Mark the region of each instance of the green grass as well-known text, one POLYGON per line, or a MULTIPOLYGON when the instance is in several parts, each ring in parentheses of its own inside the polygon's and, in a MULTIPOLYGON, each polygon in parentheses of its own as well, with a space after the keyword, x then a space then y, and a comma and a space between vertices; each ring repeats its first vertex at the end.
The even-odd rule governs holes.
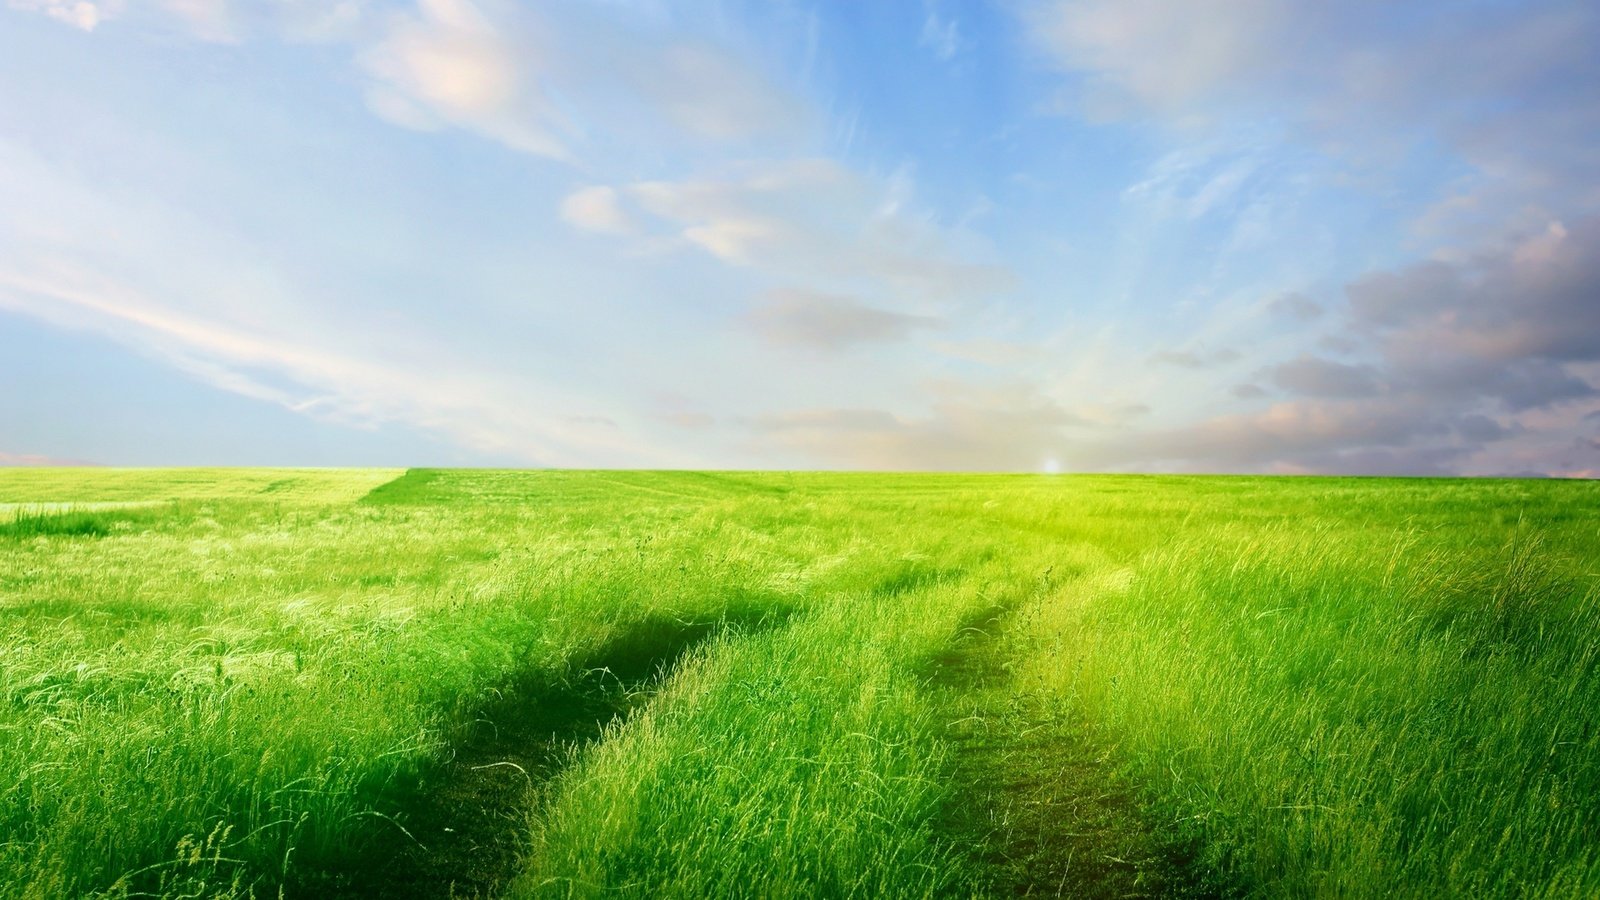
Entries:
POLYGON ((1145 895, 1582 897, 1600 895, 1600 703, 1600 489, 1590 483, 1425 480, 329 470, 22 470, 0 474, 0 898, 100 896, 449 896, 449 888, 516 897, 1145 895))

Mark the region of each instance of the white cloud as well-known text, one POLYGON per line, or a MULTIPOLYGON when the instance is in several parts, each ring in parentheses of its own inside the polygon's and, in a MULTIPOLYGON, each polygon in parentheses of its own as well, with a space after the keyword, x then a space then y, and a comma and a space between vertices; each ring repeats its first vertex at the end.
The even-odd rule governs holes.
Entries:
POLYGON ((1004 266, 977 259, 986 253, 975 238, 912 211, 904 199, 905 186, 864 177, 828 159, 812 159, 745 165, 720 178, 635 183, 624 188, 644 210, 676 229, 682 239, 730 265, 753 268, 786 279, 802 279, 821 288, 891 295, 913 303, 932 304, 975 300, 1010 290, 1015 278, 1004 266))
POLYGON ((537 7, 468 0, 418 0, 416 11, 392 15, 380 41, 361 50, 361 64, 372 80, 367 99, 375 114, 405 127, 428 131, 448 126, 467 129, 523 152, 577 163, 579 146, 590 148, 582 164, 587 165, 595 147, 614 152, 641 146, 799 139, 811 125, 810 110, 796 98, 774 86, 756 64, 719 46, 682 37, 661 22, 643 31, 620 10, 601 7, 537 7))
POLYGON ((449 125, 474 131, 517 150, 562 160, 570 155, 560 134, 566 128, 540 83, 541 57, 537 47, 527 40, 519 41, 509 25, 498 23, 469 0, 420 0, 416 13, 395 15, 383 40, 362 54, 362 67, 375 79, 367 97, 374 113, 404 127, 427 129, 449 125))
MULTIPOLYGON (((757 59, 677 30, 672 15, 637 17, 637 11, 621 5, 532 5, 499 0, 415 0, 377 14, 375 0, 141 0, 134 6, 146 19, 206 42, 235 43, 260 37, 298 41, 349 42, 365 81, 366 102, 375 115, 403 127, 424 132, 459 128, 533 155, 588 165, 597 152, 636 153, 639 147, 736 143, 791 147, 803 141, 816 122, 807 103, 773 83, 757 59)), ((88 31, 123 11, 124 0, 5 0, 11 8, 42 13, 88 31)))
MULTIPOLYGON (((360 428, 394 421, 443 435, 472 450, 521 458, 539 464, 641 463, 639 445, 615 426, 597 427, 601 418, 586 410, 585 401, 547 385, 526 382, 509 373, 447 361, 447 352, 430 365, 353 351, 313 329, 245 326, 170 307, 120 283, 80 269, 57 267, 28 272, 0 270, 0 309, 25 314, 64 327, 90 330, 157 357, 181 371, 218 388, 326 420, 360 428)), ((281 318, 287 307, 278 304, 275 311, 281 318)), ((274 308, 258 306, 263 315, 274 308)))
POLYGON ((87 31, 93 31, 99 24, 121 12, 123 4, 120 0, 97 0, 93 2, 86 0, 8 0, 8 6, 15 10, 41 13, 66 24, 87 31))
POLYGON ((1449 148, 1476 170, 1459 193, 1429 212, 1429 228, 1455 213, 1481 217, 1490 203, 1501 219, 1533 201, 1584 212, 1600 207, 1600 191, 1589 188, 1600 175, 1600 162, 1586 149, 1600 139, 1600 59, 1592 51, 1600 35, 1600 8, 1563 0, 1533 6, 1433 3, 1401 8, 1374 0, 1326 3, 1315 0, 1223 0, 1202 4, 1146 0, 1040 0, 1024 7, 1030 33, 1049 59, 1071 74, 1081 109, 1156 116, 1177 126, 1222 120, 1286 122, 1349 162, 1387 164, 1431 143, 1449 148))
POLYGON ((1028 19, 1038 42, 1065 67, 1090 73, 1091 85, 1106 100, 1127 99, 1165 111, 1184 111, 1200 100, 1264 68, 1281 53, 1289 51, 1280 40, 1293 11, 1288 0, 1221 0, 1204 4, 1146 0, 1053 0, 1028 7, 1028 19))
POLYGON ((631 215, 623 208, 617 190, 606 186, 591 186, 574 191, 563 201, 560 211, 563 220, 581 230, 600 234, 623 235, 634 234, 639 227, 631 215))

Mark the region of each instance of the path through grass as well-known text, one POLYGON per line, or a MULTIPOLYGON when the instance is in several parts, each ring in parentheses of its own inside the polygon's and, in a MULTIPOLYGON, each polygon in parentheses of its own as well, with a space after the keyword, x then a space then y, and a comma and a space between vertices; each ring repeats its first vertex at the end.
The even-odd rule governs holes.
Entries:
POLYGON ((0 471, 0 476, 0 898, 372 894, 655 897, 746 896, 914 897, 1010 894, 1574 897, 1600 895, 1600 611, 1600 492, 1594 484, 1492 481, 578 472, 0 471))

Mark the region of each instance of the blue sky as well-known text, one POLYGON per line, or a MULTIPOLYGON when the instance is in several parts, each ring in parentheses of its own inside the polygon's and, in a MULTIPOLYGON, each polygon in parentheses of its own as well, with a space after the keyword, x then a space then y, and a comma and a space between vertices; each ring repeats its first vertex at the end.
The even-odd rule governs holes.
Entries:
POLYGON ((87 461, 108 464, 467 465, 1592 475, 1600 473, 1600 133, 1600 12, 1591 3, 1074 0, 908 0, 880 3, 423 0, 0 0, 0 462, 87 461))

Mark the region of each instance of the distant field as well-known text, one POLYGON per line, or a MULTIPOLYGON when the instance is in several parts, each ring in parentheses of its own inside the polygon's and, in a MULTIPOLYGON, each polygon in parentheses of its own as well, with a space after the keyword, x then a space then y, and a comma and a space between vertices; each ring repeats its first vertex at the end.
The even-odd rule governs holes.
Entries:
POLYGON ((1381 479, 338 470, 0 470, 0 897, 789 897, 1073 896, 1600 897, 1600 483, 1381 479))

